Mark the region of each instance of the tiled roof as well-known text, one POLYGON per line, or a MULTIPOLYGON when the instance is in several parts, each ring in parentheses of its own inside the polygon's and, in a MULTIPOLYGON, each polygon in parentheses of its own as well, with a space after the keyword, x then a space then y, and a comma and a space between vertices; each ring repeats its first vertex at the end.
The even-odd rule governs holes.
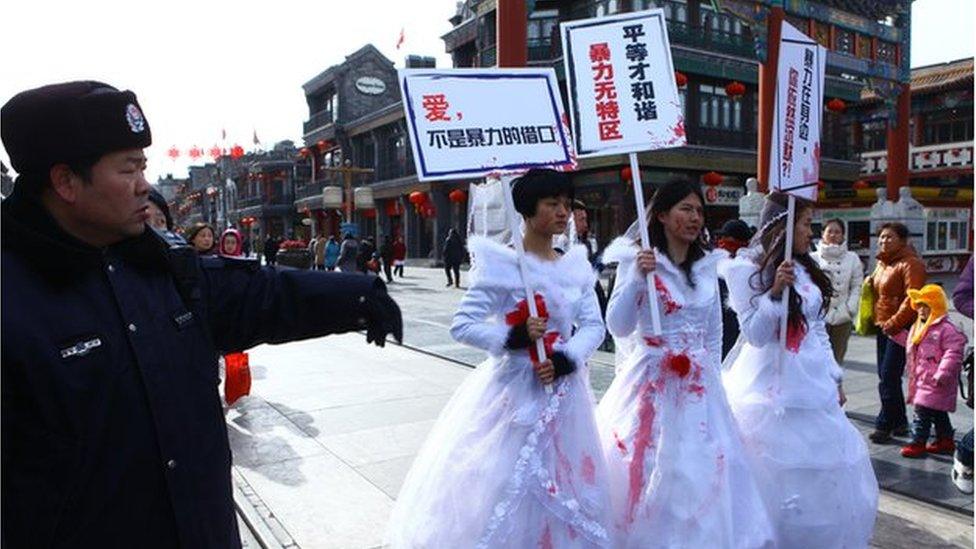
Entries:
MULTIPOLYGON (((911 89, 913 94, 932 92, 960 85, 971 86, 974 73, 974 58, 967 58, 950 62, 914 68, 911 73, 911 89)), ((865 88, 861 94, 861 100, 871 100, 879 98, 873 90, 865 88)))

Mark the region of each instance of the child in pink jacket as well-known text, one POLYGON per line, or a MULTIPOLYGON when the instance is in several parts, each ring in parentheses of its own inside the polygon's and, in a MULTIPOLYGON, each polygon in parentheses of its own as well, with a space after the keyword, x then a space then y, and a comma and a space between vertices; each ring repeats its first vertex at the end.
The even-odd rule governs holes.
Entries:
POLYGON ((912 442, 901 449, 902 456, 910 458, 923 457, 926 453, 951 454, 954 449, 953 432, 948 413, 955 411, 959 376, 966 340, 965 335, 949 320, 947 298, 941 286, 929 283, 918 290, 908 290, 911 306, 919 315, 907 335, 906 366, 909 375, 908 384, 907 403, 915 405, 912 432, 912 442), (934 422, 936 439, 934 443, 926 445, 934 422))

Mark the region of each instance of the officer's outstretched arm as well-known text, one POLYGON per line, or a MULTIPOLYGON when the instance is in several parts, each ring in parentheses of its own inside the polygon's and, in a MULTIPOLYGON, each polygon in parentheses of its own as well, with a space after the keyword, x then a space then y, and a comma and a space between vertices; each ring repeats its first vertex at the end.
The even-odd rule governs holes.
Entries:
POLYGON ((383 346, 387 335, 392 335, 398 342, 402 342, 402 320, 399 307, 387 293, 385 284, 375 276, 296 270, 278 270, 260 267, 252 261, 223 258, 204 258, 202 262, 202 289, 209 324, 218 350, 223 353, 243 350, 262 343, 280 343, 357 330, 367 330, 367 342, 383 346))

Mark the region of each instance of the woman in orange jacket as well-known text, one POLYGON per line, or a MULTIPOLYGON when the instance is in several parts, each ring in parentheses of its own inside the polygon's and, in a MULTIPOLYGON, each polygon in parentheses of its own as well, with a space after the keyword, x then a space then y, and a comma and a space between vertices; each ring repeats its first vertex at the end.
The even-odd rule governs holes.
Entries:
POLYGON ((916 314, 912 307, 907 291, 920 289, 926 281, 925 267, 908 240, 909 232, 905 225, 893 222, 882 225, 879 235, 878 263, 870 278, 876 299, 874 310, 874 321, 878 328, 877 341, 877 359, 881 408, 875 423, 875 431, 868 436, 875 444, 890 441, 892 434, 908 435, 908 425, 902 382, 906 358, 904 346, 892 339, 910 327, 916 314))

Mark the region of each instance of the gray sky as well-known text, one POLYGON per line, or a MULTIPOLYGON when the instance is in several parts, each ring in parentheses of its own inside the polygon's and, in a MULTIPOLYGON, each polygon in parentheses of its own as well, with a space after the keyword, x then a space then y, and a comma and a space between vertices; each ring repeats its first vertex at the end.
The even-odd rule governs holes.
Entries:
MULTIPOLYGON (((227 129, 227 145, 239 144, 250 149, 254 130, 265 147, 285 138, 301 142, 302 122, 309 117, 300 85, 370 41, 399 67, 407 54, 435 55, 441 68, 451 65, 440 36, 452 28, 447 20, 455 13, 455 0, 377 0, 300 2, 295 0, 279 0, 254 6, 244 2, 171 0, 167 2, 136 2, 116 0, 54 1, 10 1, 4 6, 0 45, 0 104, 24 89, 55 82, 79 79, 95 79, 136 91, 153 131, 154 144, 148 151, 150 181, 163 174, 186 175, 186 148, 196 145, 206 149, 220 142, 222 129, 227 129), (175 144, 185 155, 174 164, 165 153, 175 144), (402 27, 406 41, 400 51, 394 47, 402 27)), ((974 49, 972 26, 975 0, 916 0, 913 9, 912 65, 917 66, 972 56, 974 49)), ((0 158, 9 165, 6 154, 0 150, 0 158)))

